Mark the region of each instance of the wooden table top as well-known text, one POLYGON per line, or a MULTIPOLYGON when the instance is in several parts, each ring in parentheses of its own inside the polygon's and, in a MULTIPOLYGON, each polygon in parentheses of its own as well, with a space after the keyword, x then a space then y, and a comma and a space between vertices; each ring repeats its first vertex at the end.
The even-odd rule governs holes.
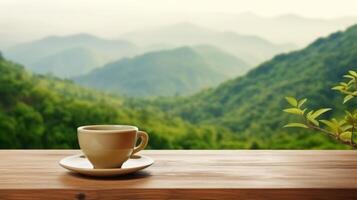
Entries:
POLYGON ((94 178, 78 175, 60 167, 57 162, 63 157, 79 153, 79 150, 0 150, 0 199, 29 199, 45 197, 50 194, 54 195, 52 199, 62 199, 63 195, 73 196, 74 199, 117 199, 146 198, 150 199, 163 198, 185 199, 189 197, 230 199, 234 196, 245 197, 249 199, 268 199, 269 195, 273 195, 271 199, 292 199, 300 197, 319 197, 319 199, 330 199, 332 194, 335 199, 357 199, 357 151, 311 151, 303 150, 299 151, 261 150, 150 150, 142 151, 141 154, 151 157, 156 161, 152 166, 138 173, 121 177, 111 178, 94 178))

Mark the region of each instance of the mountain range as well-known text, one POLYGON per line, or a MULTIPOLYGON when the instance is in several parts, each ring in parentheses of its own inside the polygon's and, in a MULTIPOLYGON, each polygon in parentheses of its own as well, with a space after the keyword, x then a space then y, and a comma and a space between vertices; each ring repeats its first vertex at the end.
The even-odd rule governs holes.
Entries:
POLYGON ((229 31, 220 32, 222 31, 216 31, 190 23, 183 22, 176 24, 162 27, 140 30, 124 34, 120 37, 142 46, 155 45, 169 45, 173 46, 194 45, 198 45, 205 44, 215 46, 236 56, 252 66, 256 65, 266 60, 279 53, 286 52, 296 48, 293 44, 275 44, 258 36, 250 35, 243 35, 229 31))
MULTIPOLYGON (((317 12, 310 16, 306 16, 292 13, 288 13, 271 16, 267 16, 250 11, 238 13, 220 12, 192 12, 158 13, 154 11, 150 12, 140 13, 141 17, 137 17, 139 13, 132 15, 115 13, 118 18, 114 18, 108 19, 103 16, 104 24, 97 20, 91 21, 90 18, 86 18, 88 23, 77 25, 70 23, 56 23, 49 21, 30 20, 29 18, 16 19, 9 17, 4 17, 0 21, 0 27, 2 27, 0 34, 0 49, 3 50, 15 44, 33 40, 35 38, 41 38, 45 35, 51 35, 55 34, 62 35, 67 35, 81 32, 85 32, 109 38, 114 38, 126 32, 142 29, 149 29, 149 27, 161 27, 166 25, 184 22, 190 23, 209 28, 213 30, 222 32, 231 31, 246 35, 255 35, 266 39, 274 43, 292 43, 300 47, 304 47, 320 36, 325 36, 332 32, 339 30, 343 30, 357 22, 357 16, 339 15, 342 17, 333 17, 325 18, 322 14, 317 12), (11 23, 11 19, 14 21, 17 23, 11 23)), ((37 17, 46 16, 44 13, 38 13, 37 17)), ((330 16, 337 15, 337 13, 331 14, 330 16)))
POLYGON ((162 96, 185 95, 195 93, 202 89, 215 86, 226 80, 245 73, 250 69, 249 65, 234 56, 215 47, 204 45, 190 47, 182 47, 174 49, 151 52, 131 58, 126 58, 110 63, 87 74, 74 78, 76 82, 82 85, 97 88, 101 90, 115 92, 119 94, 131 96, 162 96))
POLYGON ((104 39, 88 34, 75 34, 77 35, 63 36, 50 36, 42 39, 27 43, 21 44, 4 51, 4 54, 7 58, 22 64, 32 71, 42 73, 51 73, 60 77, 67 78, 86 73, 93 69, 113 60, 126 56, 134 55, 137 50, 137 46, 127 41, 121 40, 110 40, 104 39))
MULTIPOLYGON (((33 72, 44 74, 49 73, 62 78, 69 78, 79 76, 87 73, 92 70, 125 57, 130 57, 153 51, 174 49, 183 46, 197 46, 201 45, 212 46, 233 55, 243 62, 253 66, 281 52, 288 51, 295 48, 293 45, 280 45, 274 44, 262 38, 250 35, 241 35, 231 32, 221 32, 215 31, 189 23, 180 23, 175 25, 156 28, 158 29, 142 30, 122 35, 124 39, 110 40, 101 38, 87 34, 79 34, 64 36, 51 36, 38 40, 17 45, 4 51, 4 55, 9 59, 24 65, 33 72)), ((215 79, 211 82, 217 82, 215 79)), ((238 73, 243 75, 244 72, 238 73)), ((234 71, 232 74, 237 75, 234 71)))

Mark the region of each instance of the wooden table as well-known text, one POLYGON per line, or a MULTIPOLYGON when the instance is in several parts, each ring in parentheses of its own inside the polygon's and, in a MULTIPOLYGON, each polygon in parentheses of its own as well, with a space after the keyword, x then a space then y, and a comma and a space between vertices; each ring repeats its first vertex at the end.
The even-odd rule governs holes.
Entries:
POLYGON ((0 199, 46 199, 50 200, 63 199, 76 199, 81 200, 88 199, 275 199, 337 199, 350 200, 357 199, 357 151, 290 151, 262 150, 258 151, 246 150, 227 151, 219 150, 157 150, 143 151, 142 154, 155 158, 155 164, 145 170, 132 175, 114 178, 91 178, 71 173, 59 166, 57 161, 66 156, 79 153, 79 150, 0 150, 0 199))

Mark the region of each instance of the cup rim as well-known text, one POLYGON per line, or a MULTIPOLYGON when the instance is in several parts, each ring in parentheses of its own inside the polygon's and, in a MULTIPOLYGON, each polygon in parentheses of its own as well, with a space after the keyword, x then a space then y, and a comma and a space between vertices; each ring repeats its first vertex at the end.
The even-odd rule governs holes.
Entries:
POLYGON ((77 130, 78 132, 93 133, 113 133, 124 132, 133 131, 137 131, 139 130, 138 127, 130 125, 118 125, 108 124, 104 124, 102 125, 87 125, 78 127, 77 130), (105 129, 106 126, 109 129, 105 129), (89 129, 92 128, 94 129, 89 129), (99 129, 102 128, 104 129, 99 129))

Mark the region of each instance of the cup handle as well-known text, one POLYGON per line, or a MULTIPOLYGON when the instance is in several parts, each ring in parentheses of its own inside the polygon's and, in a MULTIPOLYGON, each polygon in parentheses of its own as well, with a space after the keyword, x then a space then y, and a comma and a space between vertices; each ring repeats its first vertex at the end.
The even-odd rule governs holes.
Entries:
POLYGON ((141 141, 140 144, 134 148, 132 155, 133 155, 142 150, 147 146, 149 137, 147 133, 142 131, 138 131, 138 140, 140 137, 141 141))

